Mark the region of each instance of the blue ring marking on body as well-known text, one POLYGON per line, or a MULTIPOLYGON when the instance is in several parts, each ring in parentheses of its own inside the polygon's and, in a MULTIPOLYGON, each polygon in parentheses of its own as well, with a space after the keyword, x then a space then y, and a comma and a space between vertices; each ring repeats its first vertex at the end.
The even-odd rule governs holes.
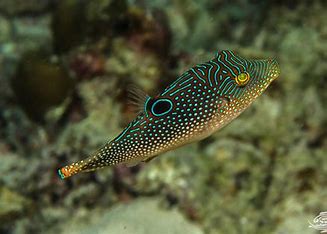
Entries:
POLYGON ((235 96, 235 94, 237 90, 236 91, 237 86, 235 84, 233 88, 229 93, 230 94, 234 94, 235 96))
POLYGON ((172 83, 172 85, 175 85, 176 84, 184 78, 185 78, 189 75, 187 70, 186 72, 185 72, 172 83))
POLYGON ((139 129, 141 128, 138 128, 134 129, 130 131, 131 133, 137 131, 141 130, 139 129))
POLYGON ((223 88, 221 92, 223 93, 221 94, 227 94, 228 90, 233 86, 232 83, 234 81, 230 80, 229 80, 223 88))
POLYGON ((239 65, 243 67, 244 71, 246 71, 246 70, 245 66, 241 63, 240 64, 240 60, 232 53, 233 57, 232 55, 230 58, 234 63, 239 65), (237 58, 239 62, 236 61, 237 58))
POLYGON ((220 70, 220 65, 214 61, 212 60, 211 62, 215 64, 217 67, 217 68, 214 75, 215 84, 218 85, 217 77, 218 73, 220 70))
POLYGON ((174 84, 172 85, 165 90, 161 95, 162 96, 166 95, 168 92, 174 88, 175 88, 176 84, 174 84))
POLYGON ((165 89, 163 93, 160 94, 160 96, 164 96, 165 95, 174 88, 175 88, 179 81, 180 82, 182 79, 190 77, 189 76, 188 71, 183 74, 176 80, 167 88, 165 89))
MULTIPOLYGON (((229 60, 231 56, 227 56, 229 55, 225 52, 222 53, 224 53, 226 58, 225 57, 225 61, 231 66, 229 67, 232 67, 236 68, 239 73, 241 73, 240 69, 238 68, 240 67, 238 67, 234 64, 229 61, 229 60)), ((237 75, 233 72, 231 73, 234 74, 235 77, 237 75)), ((232 69, 231 70, 232 72, 232 69)))
POLYGON ((207 68, 205 64, 201 64, 203 65, 198 65, 197 67, 200 72, 201 72, 204 77, 205 75, 205 71, 204 71, 200 68, 206 69, 207 68))
POLYGON ((168 113, 172 110, 173 106, 172 100, 171 102, 169 99, 158 99, 160 100, 156 100, 153 104, 151 108, 151 113, 155 116, 160 117, 158 116, 162 116, 168 113), (154 112, 154 109, 155 105, 159 103, 160 102, 169 102, 170 106, 169 110, 166 111, 162 113, 158 114, 154 112))
POLYGON ((225 82, 229 81, 228 82, 232 81, 227 79, 229 78, 225 78, 223 82, 219 85, 218 89, 220 89, 220 90, 224 89, 225 86, 225 82))
POLYGON ((136 126, 139 122, 140 121, 136 121, 133 123, 133 127, 136 126))
POLYGON ((147 118, 148 116, 148 114, 146 108, 147 104, 151 98, 149 97, 148 96, 144 104, 144 112, 146 115, 147 118))
POLYGON ((204 83, 206 83, 206 81, 198 75, 196 71, 195 72, 194 68, 191 69, 197 77, 198 78, 204 83))
POLYGON ((144 121, 139 125, 142 125, 146 123, 148 121, 144 121))
POLYGON ((207 75, 209 83, 211 87, 213 86, 210 78, 211 74, 211 71, 213 67, 211 64, 208 64, 208 66, 210 66, 208 73, 208 77, 207 75))
POLYGON ((199 68, 198 69, 201 73, 204 77, 205 76, 205 72, 199 68))
POLYGON ((233 85, 230 81, 225 87, 224 90, 225 88, 224 92, 226 95, 232 86, 233 88, 233 85))
POLYGON ((164 90, 164 92, 159 95, 164 96, 166 94, 176 86, 178 82, 185 78, 188 78, 189 74, 188 75, 188 71, 184 73, 168 87, 164 90))
MULTIPOLYGON (((232 84, 230 85, 229 85, 227 89, 226 89, 224 93, 226 94, 230 94, 231 93, 230 90, 232 88, 236 88, 234 87, 236 86, 233 87, 233 84, 232 84)), ((227 86, 226 85, 226 87, 227 87, 227 86)))
POLYGON ((190 77, 190 78, 186 80, 179 84, 179 86, 181 86, 186 83, 193 79, 193 77, 190 77))
POLYGON ((123 131, 114 141, 116 142, 120 140, 131 127, 133 125, 130 123, 123 131))
POLYGON ((191 84, 189 84, 181 88, 174 91, 175 92, 170 93, 170 96, 172 96, 179 92, 180 91, 187 88, 191 86, 191 84))
MULTIPOLYGON (((237 76, 236 75, 230 67, 231 66, 229 66, 222 61, 220 61, 221 63, 225 65, 228 70, 230 71, 233 76, 237 76)), ((228 57, 228 56, 226 52, 224 50, 223 53, 224 54, 226 58, 225 60, 228 64, 228 59, 227 61, 228 57)))

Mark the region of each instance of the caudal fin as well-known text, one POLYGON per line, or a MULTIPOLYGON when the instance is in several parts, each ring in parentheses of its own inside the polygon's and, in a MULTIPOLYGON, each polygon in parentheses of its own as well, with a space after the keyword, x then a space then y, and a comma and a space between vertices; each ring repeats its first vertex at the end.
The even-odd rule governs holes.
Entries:
POLYGON ((114 165, 122 162, 120 159, 122 158, 112 157, 111 154, 112 143, 108 143, 96 151, 87 158, 78 162, 76 162, 61 168, 57 171, 59 176, 61 179, 65 179, 71 176, 81 172, 88 172, 96 170, 102 168, 106 166, 114 165))
POLYGON ((74 163, 72 164, 61 168, 57 171, 59 176, 61 179, 65 179, 69 177, 82 171, 82 165, 78 163, 74 163))

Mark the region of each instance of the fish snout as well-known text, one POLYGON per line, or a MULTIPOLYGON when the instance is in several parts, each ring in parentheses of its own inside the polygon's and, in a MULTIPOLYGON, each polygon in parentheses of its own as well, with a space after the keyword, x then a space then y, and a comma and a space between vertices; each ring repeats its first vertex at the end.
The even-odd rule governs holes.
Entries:
POLYGON ((276 59, 268 59, 268 64, 269 68, 268 77, 269 77, 273 80, 279 77, 280 73, 280 67, 276 59))

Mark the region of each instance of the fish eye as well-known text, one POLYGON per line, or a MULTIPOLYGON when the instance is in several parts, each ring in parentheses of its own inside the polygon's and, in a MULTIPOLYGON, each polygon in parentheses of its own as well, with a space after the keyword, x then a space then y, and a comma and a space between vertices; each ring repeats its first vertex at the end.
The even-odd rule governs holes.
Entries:
POLYGON ((160 116, 164 115, 168 113, 172 110, 173 106, 172 102, 168 99, 159 99, 155 101, 154 101, 151 107, 151 113, 156 116, 160 116))
POLYGON ((240 86, 244 86, 249 82, 250 78, 250 74, 246 72, 242 72, 244 73, 241 73, 236 77, 235 78, 236 83, 240 86))

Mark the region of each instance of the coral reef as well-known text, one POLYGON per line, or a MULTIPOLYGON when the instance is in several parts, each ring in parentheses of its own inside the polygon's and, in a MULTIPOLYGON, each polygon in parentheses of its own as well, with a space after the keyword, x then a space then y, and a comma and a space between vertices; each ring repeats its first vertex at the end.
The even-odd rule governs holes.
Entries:
POLYGON ((22 56, 21 61, 17 68, 17 72, 12 80, 12 88, 19 103, 29 116, 37 120, 41 120, 45 113, 50 107, 61 104, 66 99, 73 87, 73 81, 61 64, 49 61, 51 59, 44 55, 31 52, 22 56))
POLYGON ((67 1, 1 0, 0 6, 0 233, 109 233, 153 233, 153 229, 160 226, 163 233, 314 233, 307 225, 318 212, 326 211, 327 181, 327 146, 326 37, 327 7, 323 1, 247 1, 137 0, 133 1, 97 0, 90 1, 72 0, 67 1), (147 163, 130 168, 122 165, 92 173, 86 173, 61 182, 56 174, 56 169, 66 163, 83 158, 100 146, 117 135, 134 115, 128 105, 127 96, 129 83, 136 84, 153 95, 189 67, 213 57, 215 50, 231 49, 246 57, 276 57, 281 65, 281 75, 255 103, 238 118, 219 132, 204 140, 167 153, 147 163))
POLYGON ((41 1, 35 0, 15 0, 11 1, 1 1, 0 4, 0 12, 3 14, 15 16, 18 15, 29 14, 27 13, 41 14, 45 12, 48 8, 53 0, 45 0, 41 1))
POLYGON ((106 36, 110 39, 115 33, 125 31, 122 29, 127 17, 127 9, 125 0, 120 1, 104 0, 91 1, 87 2, 80 0, 59 1, 54 11, 51 23, 53 35, 54 47, 57 52, 61 53, 78 46, 92 42, 92 39, 106 36))
POLYGON ((177 234, 182 233, 199 234, 203 233, 196 225, 192 224, 188 221, 176 210, 166 210, 160 207, 159 201, 143 199, 139 199, 129 204, 122 204, 112 207, 109 211, 95 210, 91 218, 90 218, 86 211, 80 211, 75 217, 60 228, 54 228, 54 231, 50 230, 49 233, 70 233, 68 234, 77 233, 96 233, 127 234, 131 233, 138 234, 148 233, 169 234, 177 234), (158 222, 158 220, 163 220, 166 222, 158 222))

